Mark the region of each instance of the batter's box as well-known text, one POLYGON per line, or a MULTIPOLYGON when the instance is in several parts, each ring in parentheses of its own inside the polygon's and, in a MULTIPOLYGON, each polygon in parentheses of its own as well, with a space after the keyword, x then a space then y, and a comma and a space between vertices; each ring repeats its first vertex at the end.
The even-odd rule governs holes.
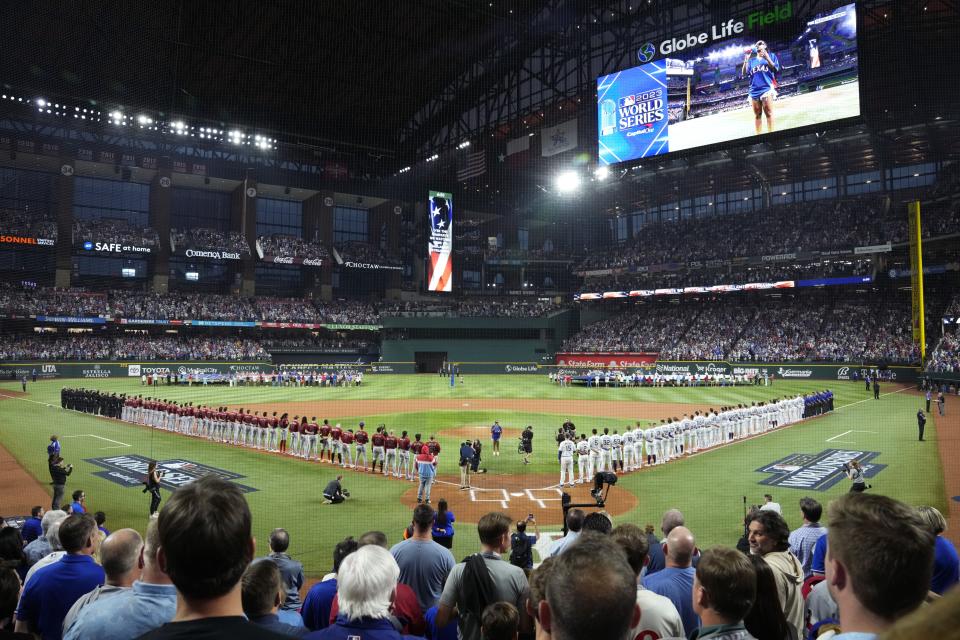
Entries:
POLYGON ((562 498, 562 491, 555 488, 545 489, 527 489, 511 491, 504 489, 470 489, 470 498, 472 502, 491 502, 498 503, 502 509, 507 510, 511 501, 522 500, 526 499, 534 503, 541 509, 547 509, 547 502, 560 502, 562 498))

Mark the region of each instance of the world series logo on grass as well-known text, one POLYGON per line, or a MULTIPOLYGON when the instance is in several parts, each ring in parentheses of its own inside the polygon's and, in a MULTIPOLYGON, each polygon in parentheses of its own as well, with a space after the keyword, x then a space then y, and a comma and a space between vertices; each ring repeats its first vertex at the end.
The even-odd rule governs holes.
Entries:
MULTIPOLYGON (((84 460, 105 469, 92 474, 125 487, 142 487, 145 480, 150 459, 139 455, 122 455, 84 460)), ((171 491, 190 483, 203 476, 211 474, 232 482, 245 476, 229 471, 182 459, 159 460, 156 467, 165 473, 160 483, 162 487, 171 491)), ((256 491, 258 489, 233 482, 244 494, 256 491)))
POLYGON ((847 477, 842 466, 855 459, 862 463, 865 478, 873 478, 888 465, 871 462, 881 453, 872 451, 827 449, 815 454, 807 453, 794 453, 756 469, 757 472, 772 474, 769 478, 762 480, 760 484, 772 486, 820 491, 826 491, 847 477))

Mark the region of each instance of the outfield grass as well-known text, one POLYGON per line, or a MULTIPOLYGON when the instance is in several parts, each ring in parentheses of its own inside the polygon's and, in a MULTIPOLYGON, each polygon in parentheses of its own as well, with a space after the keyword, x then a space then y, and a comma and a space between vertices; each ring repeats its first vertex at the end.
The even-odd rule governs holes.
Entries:
MULTIPOLYGON (((64 456, 77 467, 66 489, 84 488, 91 506, 109 513, 109 527, 133 526, 142 530, 149 500, 138 490, 124 487, 90 474, 101 469, 83 459, 129 453, 162 459, 183 458, 245 475, 236 482, 258 489, 247 496, 254 513, 255 535, 264 543, 271 528, 282 525, 291 531, 293 555, 303 560, 310 575, 327 571, 334 543, 346 536, 380 528, 395 542, 409 519, 409 510, 400 503, 400 497, 412 484, 348 472, 345 484, 355 496, 343 506, 320 506, 320 490, 335 472, 328 466, 306 463, 67 412, 59 409, 59 391, 64 381, 31 383, 27 399, 0 401, 0 442, 44 485, 48 484, 44 450, 51 432, 62 437, 64 456), (132 445, 126 448, 90 435, 132 445)), ((664 509, 681 507, 701 546, 737 541, 744 497, 755 503, 769 490, 782 505, 791 527, 800 525, 796 501, 808 493, 824 502, 848 489, 844 482, 823 493, 764 486, 757 468, 792 453, 816 453, 830 447, 882 452, 875 462, 888 465, 873 481, 874 489, 913 503, 947 508, 935 430, 927 429, 927 443, 916 443, 915 416, 921 400, 909 392, 892 393, 875 402, 859 382, 831 382, 839 410, 832 415, 637 474, 622 477, 616 489, 636 493, 640 506, 617 519, 638 524, 657 523, 664 509)), ((492 458, 487 445, 483 463, 495 474, 558 473, 551 435, 567 416, 581 429, 617 425, 624 420, 553 412, 550 399, 620 400, 720 405, 754 401, 821 388, 822 382, 778 381, 774 387, 647 389, 559 389, 542 376, 472 376, 452 390, 447 379, 431 376, 369 376, 364 387, 345 389, 159 387, 156 394, 167 399, 217 405, 316 401, 317 415, 350 424, 362 419, 373 425, 383 421, 395 429, 437 434, 446 452, 454 452, 459 437, 448 435, 451 428, 487 426, 496 418, 509 429, 532 423, 536 430, 534 464, 524 467, 515 452, 515 439, 507 438, 502 457, 492 458), (443 410, 377 415, 323 415, 324 400, 420 398, 502 399, 525 398, 540 399, 534 411, 507 414, 493 410, 443 410)), ((74 384, 111 391, 148 394, 134 379, 77 380, 74 384)), ((455 539, 454 553, 459 557, 475 549, 476 539, 471 526, 462 524, 455 539)), ((440 473, 455 474, 455 455, 444 457, 440 473)), ((19 390, 19 385, 3 384, 0 390, 19 390)), ((435 488, 435 502, 444 490, 435 488)), ((475 432, 488 444, 482 429, 475 432)))

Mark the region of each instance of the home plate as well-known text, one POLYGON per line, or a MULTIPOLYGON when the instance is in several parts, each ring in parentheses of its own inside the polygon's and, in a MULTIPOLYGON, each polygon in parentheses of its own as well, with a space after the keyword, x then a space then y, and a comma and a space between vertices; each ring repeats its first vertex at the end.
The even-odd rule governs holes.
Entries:
POLYGON ((525 495, 525 493, 523 492, 511 492, 510 496, 511 495, 513 497, 520 497, 525 495))

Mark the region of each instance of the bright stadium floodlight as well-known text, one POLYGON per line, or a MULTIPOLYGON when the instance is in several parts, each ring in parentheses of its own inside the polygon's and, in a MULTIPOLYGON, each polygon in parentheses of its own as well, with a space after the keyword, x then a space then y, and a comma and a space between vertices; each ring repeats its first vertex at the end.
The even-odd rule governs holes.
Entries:
POLYGON ((115 123, 119 124, 123 117, 121 112, 115 110, 110 113, 110 117, 115 123))
POLYGON ((561 173, 555 178, 554 185, 556 190, 560 193, 567 193, 575 191, 580 186, 580 176, 574 171, 568 170, 561 173))
POLYGON ((601 166, 596 168, 594 172, 594 176, 597 180, 602 181, 608 178, 610 174, 609 168, 605 166, 601 166))
POLYGON ((42 98, 38 98, 36 101, 37 106, 41 108, 45 107, 48 104, 46 100, 42 98))
POLYGON ((241 144, 243 135, 241 131, 237 130, 230 131, 230 141, 235 144, 241 144))

